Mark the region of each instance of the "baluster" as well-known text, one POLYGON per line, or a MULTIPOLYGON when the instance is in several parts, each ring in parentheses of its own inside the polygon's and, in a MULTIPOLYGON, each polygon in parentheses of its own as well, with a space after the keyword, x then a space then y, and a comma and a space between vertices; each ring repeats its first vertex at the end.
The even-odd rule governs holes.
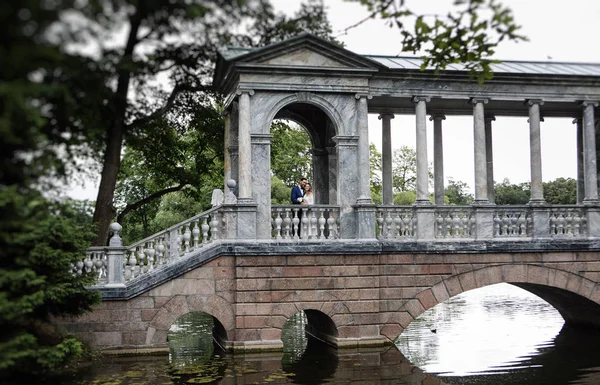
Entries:
POLYGON ((303 210, 303 215, 300 222, 301 230, 301 232, 300 237, 303 239, 308 240, 309 236, 308 231, 309 233, 308 227, 309 229, 310 219, 307 210, 303 210))
POLYGON ((293 214, 292 223, 293 227, 292 230, 293 235, 293 239, 299 239, 300 220, 299 215, 299 211, 297 208, 293 208, 293 214))
POLYGON ((138 271, 138 276, 145 273, 147 270, 146 258, 145 257, 144 249, 142 246, 138 246, 136 254, 139 268, 138 271))
POLYGON ((282 239, 281 230, 281 226, 283 221, 280 215, 281 213, 279 209, 278 208, 275 212, 275 217, 273 221, 273 224, 275 232, 275 238, 278 239, 282 239))
POLYGON ((185 249, 184 253, 189 253, 190 251, 190 246, 191 234, 190 225, 188 224, 184 225, 183 224, 184 234, 183 232, 184 251, 185 249))
POLYGON ((155 246, 156 257, 158 266, 159 265, 163 265, 167 263, 166 262, 164 254, 165 248, 163 242, 164 237, 159 237, 157 242, 155 246))
POLYGON ((452 228, 452 237, 455 238, 460 237, 461 221, 459 216, 457 212, 452 212, 451 214, 452 228))
POLYGON ((564 213, 560 213, 558 219, 557 228, 558 234, 563 235, 565 234, 565 220, 564 213))
POLYGON ((103 252, 97 252, 96 251, 95 256, 94 264, 97 275, 98 280, 101 280, 106 277, 105 253, 103 252))
POLYGON ((493 223, 493 233, 494 237, 497 237, 501 235, 500 230, 500 224, 501 220, 499 217, 499 216, 498 212, 494 212, 493 223))
POLYGON ((83 260, 78 260, 78 262, 76 264, 76 271, 77 275, 81 276, 83 274, 83 270, 84 264, 83 260))
POLYGON ((444 236, 444 220, 442 214, 438 212, 436 216, 436 225, 435 223, 436 229, 436 238, 443 238, 444 236))
POLYGON ((462 213, 462 233, 463 237, 468 237, 470 236, 469 221, 470 219, 468 214, 466 213, 462 213))
POLYGON ((383 239, 384 237, 384 224, 383 226, 384 220, 384 213, 383 211, 379 211, 377 217, 377 226, 379 234, 379 239, 383 239))
POLYGON ((288 210, 284 209, 284 214, 283 225, 284 233, 283 238, 286 239, 290 239, 291 237, 290 231, 291 231, 290 227, 292 223, 291 217, 290 219, 289 215, 290 213, 288 210))
POLYGON ((329 217, 327 220, 327 226, 329 233, 329 238, 332 239, 336 239, 337 237, 337 233, 336 220, 333 211, 329 213, 329 217))
POLYGON ((91 252, 87 252, 86 255, 85 262, 84 260, 85 271, 86 273, 90 273, 91 272, 93 267, 92 254, 91 252))
POLYGON ((581 233, 581 221, 580 212, 574 212, 573 223, 573 235, 576 237, 580 235, 581 233))
POLYGON ((214 212, 211 218, 210 225, 211 232, 210 237, 211 241, 214 241, 220 239, 221 235, 221 228, 220 224, 222 223, 222 219, 221 212, 214 212))
MULTIPOLYGON (((190 251, 196 250, 200 245, 200 227, 198 223, 198 220, 196 218, 189 226, 190 230, 191 228, 192 233, 190 237, 190 251)), ((202 242, 204 242, 204 238, 203 236, 202 242)))
POLYGON ((154 246, 152 241, 148 241, 150 242, 147 242, 147 247, 145 250, 146 259, 147 263, 147 271, 151 271, 154 270, 154 259, 155 253, 154 246))
POLYGON ((319 239, 324 240, 322 239, 326 239, 325 234, 325 223, 326 221, 324 215, 324 209, 318 209, 319 215, 318 221, 319 231, 319 239))
POLYGON ((525 236, 527 235, 527 231, 526 227, 527 223, 525 218, 525 214, 521 213, 519 214, 518 215, 517 221, 518 235, 521 236, 525 236))
POLYGON ((573 236, 573 231, 572 227, 573 221, 573 212, 570 208, 566 213, 566 219, 565 217, 566 223, 566 234, 570 236, 573 236))
POLYGON ((136 270, 137 264, 137 260, 135 256, 135 254, 137 250, 138 249, 134 248, 130 250, 129 251, 129 269, 131 272, 130 276, 133 280, 136 276, 137 278, 136 270))
POLYGON ((407 231, 405 227, 402 215, 399 211, 394 211, 393 226, 394 226, 392 232, 392 239, 398 239, 405 236, 407 231))
POLYGON ((203 244, 207 243, 211 241, 211 239, 209 235, 209 231, 208 218, 204 216, 201 227, 202 229, 202 242, 203 244))

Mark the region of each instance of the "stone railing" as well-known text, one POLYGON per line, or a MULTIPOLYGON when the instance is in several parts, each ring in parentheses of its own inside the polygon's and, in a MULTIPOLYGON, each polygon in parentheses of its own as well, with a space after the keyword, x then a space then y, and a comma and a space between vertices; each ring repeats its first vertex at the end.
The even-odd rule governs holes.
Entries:
POLYGON ((496 206, 494 210, 494 216, 493 220, 494 224, 494 238, 526 238, 532 236, 532 223, 531 206, 512 206, 508 207, 502 206, 496 206))
POLYGON ((474 238, 475 234, 475 227, 474 212, 471 206, 441 206, 436 208, 435 213, 435 239, 449 239, 474 238))
POLYGON ((188 254, 200 249, 220 238, 220 234, 223 230, 221 205, 188 219, 160 232, 127 246, 122 246, 120 235, 121 227, 118 223, 113 223, 110 229, 113 235, 108 247, 92 247, 87 250, 85 258, 74 266, 74 270, 78 274, 85 272, 92 272, 97 275, 97 285, 121 285, 133 279, 146 274, 183 258, 188 254))
POLYGON ((271 207, 272 219, 272 238, 278 240, 329 240, 338 239, 339 235, 339 225, 340 207, 329 205, 274 205, 271 207))
POLYGON ((377 207, 376 219, 377 225, 377 235, 379 239, 412 240, 415 238, 415 233, 416 229, 415 225, 416 221, 415 212, 415 208, 408 206, 383 206, 381 205, 377 207))
POLYGON ((575 206, 554 206, 550 209, 549 222, 550 236, 554 238, 567 237, 583 237, 588 234, 586 214, 584 208, 575 206))

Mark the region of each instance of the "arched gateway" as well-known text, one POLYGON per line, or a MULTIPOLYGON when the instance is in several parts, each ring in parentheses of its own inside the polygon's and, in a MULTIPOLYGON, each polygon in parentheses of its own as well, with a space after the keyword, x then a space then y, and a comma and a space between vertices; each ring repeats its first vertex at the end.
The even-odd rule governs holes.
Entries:
POLYGON ((598 197, 595 115, 600 97, 600 64, 509 62, 494 65, 495 78, 483 84, 470 81, 468 73, 456 67, 438 74, 419 70, 419 60, 399 57, 360 56, 306 33, 260 49, 227 49, 220 53, 214 80, 215 87, 226 96, 225 203, 134 244, 122 247, 117 223, 112 226, 114 235, 108 247, 91 248, 75 271, 96 270, 104 302, 93 312, 77 319, 60 321, 67 329, 78 334, 98 348, 165 348, 169 326, 184 314, 201 310, 218 320, 220 339, 232 350, 281 349, 281 327, 296 313, 305 309, 311 329, 338 346, 380 345, 391 342, 419 313, 461 292, 500 282, 513 283, 546 299, 572 324, 600 326, 600 208, 598 197), (270 205, 270 123, 279 118, 296 120, 306 127, 311 137, 317 205, 303 208, 300 220, 298 205, 270 205), (496 206, 492 195, 493 173, 491 126, 494 116, 528 116, 531 168, 531 204, 520 206, 496 206), (543 116, 575 118, 578 131, 579 205, 557 207, 544 203, 541 174, 540 125, 543 116), (475 202, 468 206, 445 206, 439 196, 443 188, 441 125, 445 115, 473 115, 474 136, 475 202), (395 113, 416 115, 417 165, 417 202, 412 206, 391 205, 390 120, 395 113), (383 205, 374 205, 370 197, 367 113, 380 113, 383 132, 383 205), (426 120, 428 113, 434 122, 435 204, 429 202, 426 120))

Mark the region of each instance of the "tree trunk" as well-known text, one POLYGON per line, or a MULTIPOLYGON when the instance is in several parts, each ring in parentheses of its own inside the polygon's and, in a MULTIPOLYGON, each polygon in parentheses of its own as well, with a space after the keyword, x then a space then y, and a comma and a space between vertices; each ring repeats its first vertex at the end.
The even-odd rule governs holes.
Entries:
POLYGON ((122 145, 126 127, 125 121, 128 104, 127 96, 131 77, 131 65, 133 61, 133 51, 138 42, 137 34, 142 20, 146 13, 143 3, 130 18, 131 27, 126 45, 119 66, 117 87, 112 99, 113 113, 113 119, 109 124, 106 141, 106 149, 97 199, 93 218, 93 222, 97 227, 97 236, 93 243, 94 246, 103 246, 107 244, 109 233, 109 226, 115 214, 113 203, 115 187, 120 166, 122 145))

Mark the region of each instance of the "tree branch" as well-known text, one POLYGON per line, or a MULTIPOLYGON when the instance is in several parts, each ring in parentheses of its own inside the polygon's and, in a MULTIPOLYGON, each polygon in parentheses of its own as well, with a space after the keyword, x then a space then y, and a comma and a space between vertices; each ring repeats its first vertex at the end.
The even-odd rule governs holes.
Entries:
POLYGON ((165 189, 161 190, 150 195, 136 202, 131 204, 127 204, 125 208, 118 214, 117 218, 117 222, 122 223, 122 219, 129 213, 138 209, 154 200, 159 198, 169 193, 179 191, 190 183, 180 183, 182 184, 165 189))

